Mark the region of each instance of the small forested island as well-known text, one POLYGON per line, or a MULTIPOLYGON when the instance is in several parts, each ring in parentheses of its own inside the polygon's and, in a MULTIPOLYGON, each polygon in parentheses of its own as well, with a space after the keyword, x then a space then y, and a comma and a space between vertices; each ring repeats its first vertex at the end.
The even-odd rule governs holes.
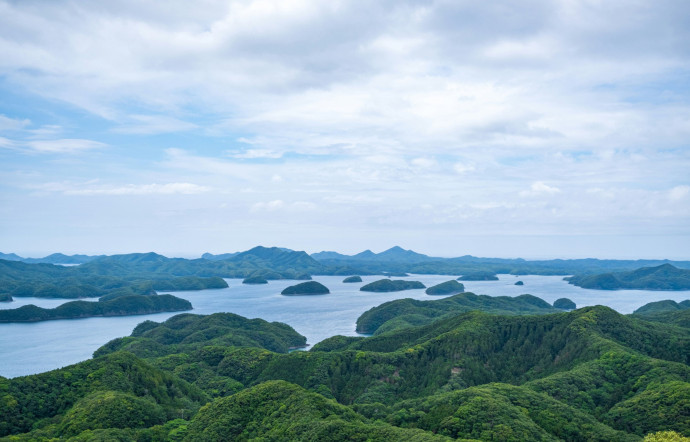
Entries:
POLYGON ((365 285, 360 288, 360 291, 373 292, 390 292, 426 288, 424 284, 418 281, 395 280, 385 279, 381 279, 365 285))
POLYGON ((242 284, 268 284, 268 280, 261 276, 253 276, 245 278, 242 282, 242 284))
POLYGON ((623 272, 615 272, 591 275, 575 276, 565 278, 569 283, 584 288, 591 289, 610 290, 629 289, 652 290, 690 290, 690 269, 681 269, 669 264, 665 264, 655 267, 644 267, 633 271, 623 272))
POLYGON ((307 273, 303 273, 303 274, 298 275, 294 278, 297 280, 312 280, 312 276, 311 275, 307 273))
POLYGON ((553 307, 558 309, 567 310, 573 310, 577 308, 576 304, 571 300, 567 298, 560 298, 553 302, 553 307))
POLYGON ((462 281, 494 281, 499 279, 494 273, 488 272, 474 272, 460 276, 457 280, 462 281))
POLYGON ((464 284, 460 283, 455 280, 450 280, 445 282, 435 285, 426 289, 425 292, 428 295, 444 295, 455 294, 464 292, 464 284))
POLYGON ((520 281, 515 282, 515 284, 513 285, 519 286, 523 286, 524 284, 524 282, 520 280, 520 281))
POLYGON ((15 322, 32 322, 62 319, 73 319, 100 316, 122 316, 191 310, 192 306, 189 301, 170 295, 159 295, 143 296, 139 295, 121 296, 110 300, 94 302, 86 301, 71 301, 51 309, 40 308, 34 305, 27 305, 14 309, 0 310, 0 323, 15 322))
POLYGON ((316 281, 308 281, 303 283, 302 283, 285 288, 281 293, 283 295, 316 295, 329 294, 330 292, 328 288, 322 284, 316 281))
POLYGON ((12 302, 13 300, 12 296, 8 293, 0 293, 0 302, 12 302))
POLYGON ((362 282, 362 278, 359 276, 351 276, 347 277, 341 282, 346 283, 358 283, 362 282))

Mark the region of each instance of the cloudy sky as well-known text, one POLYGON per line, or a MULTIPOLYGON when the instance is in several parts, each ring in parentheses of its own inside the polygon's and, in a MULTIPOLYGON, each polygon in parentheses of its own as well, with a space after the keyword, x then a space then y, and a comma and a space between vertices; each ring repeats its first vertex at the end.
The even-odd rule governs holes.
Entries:
POLYGON ((53 252, 94 254, 154 251, 177 257, 242 250, 261 244, 305 250, 378 251, 396 245, 439 256, 690 258, 690 2, 684 0, 365 1, 227 0, 144 2, 136 0, 99 1, 0 0, 0 251, 38 257, 53 252))

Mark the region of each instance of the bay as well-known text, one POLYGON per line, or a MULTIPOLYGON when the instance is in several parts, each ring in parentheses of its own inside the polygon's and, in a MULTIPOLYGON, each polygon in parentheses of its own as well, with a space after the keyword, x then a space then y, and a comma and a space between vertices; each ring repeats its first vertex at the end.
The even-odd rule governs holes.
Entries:
MULTIPOLYGON (((175 296, 189 300, 195 308, 188 313, 207 314, 218 312, 231 312, 247 317, 287 323, 307 338, 308 344, 312 345, 333 335, 356 336, 355 325, 357 317, 367 310, 388 301, 404 298, 430 300, 442 297, 426 295, 423 289, 389 293, 359 292, 359 286, 377 280, 382 276, 365 276, 362 283, 342 284, 343 276, 317 276, 313 278, 325 285, 332 291, 327 295, 305 296, 284 296, 279 294, 283 289, 298 282, 286 280, 272 281, 265 285, 243 285, 240 279, 227 279, 229 287, 224 289, 174 292, 175 296)), ((93 318, 25 323, 0 324, 0 376, 13 377, 43 372, 88 359, 96 349, 112 339, 129 335, 134 327, 145 320, 160 322, 180 313, 161 313, 125 317, 93 318)), ((499 275, 499 281, 463 281, 467 291, 494 296, 515 296, 526 293, 537 296, 550 303, 561 297, 571 298, 579 307, 601 304, 626 314, 649 302, 667 299, 678 301, 690 299, 690 291, 656 291, 636 290, 604 291, 583 289, 566 283, 562 276, 512 275, 499 275), (523 287, 514 285, 517 280, 524 281, 523 287)), ((30 303, 51 309, 68 300, 29 298, 18 298, 14 303, 0 303, 0 308, 14 308, 30 303)), ((412 275, 401 279, 421 281, 428 287, 453 278, 445 275, 412 275)))

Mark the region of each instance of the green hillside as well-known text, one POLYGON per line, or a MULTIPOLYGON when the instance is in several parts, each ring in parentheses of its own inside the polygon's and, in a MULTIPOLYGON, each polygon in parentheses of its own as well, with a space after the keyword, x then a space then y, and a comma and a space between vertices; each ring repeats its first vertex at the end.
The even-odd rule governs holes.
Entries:
POLYGON ((633 271, 609 273, 581 276, 575 276, 566 278, 568 282, 577 286, 585 288, 607 290, 629 289, 652 290, 690 290, 690 270, 677 268, 670 264, 664 264, 656 267, 644 267, 633 271))
POLYGON ((304 345, 304 338, 287 325, 226 314, 205 316, 182 314, 161 323, 145 321, 129 337, 113 340, 97 351, 95 359, 47 373, 0 381, 0 433, 21 441, 73 437, 77 440, 429 440, 468 439, 521 441, 528 440, 637 441, 647 434, 670 430, 690 437, 690 329, 621 315, 606 307, 588 307, 570 312, 548 313, 549 304, 530 296, 498 299, 492 307, 483 297, 465 293, 448 298, 411 305, 407 299, 386 304, 405 306, 409 314, 440 311, 424 325, 393 329, 369 338, 334 337, 318 344, 310 351, 287 352, 293 347, 304 345), (453 311, 453 304, 502 309, 511 314, 453 311))

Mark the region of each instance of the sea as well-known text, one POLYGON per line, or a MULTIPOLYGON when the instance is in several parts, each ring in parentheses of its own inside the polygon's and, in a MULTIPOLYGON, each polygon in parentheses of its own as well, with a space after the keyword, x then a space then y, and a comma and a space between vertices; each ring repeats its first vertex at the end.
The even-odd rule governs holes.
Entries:
MULTIPOLYGON (((343 283, 344 276, 314 276, 315 280, 327 286, 331 293, 326 295, 296 296, 283 296, 279 292, 298 281, 288 280, 271 281, 262 285, 243 285, 240 279, 226 279, 229 288, 194 291, 169 292, 191 302, 195 309, 184 313, 207 314, 219 312, 231 312, 242 316, 286 323, 306 337, 309 346, 334 335, 358 336, 355 330, 356 319, 364 312, 385 302, 405 298, 424 300, 439 299, 443 296, 429 296, 421 289, 387 293, 359 292, 361 285, 383 278, 378 276, 362 276, 363 283, 343 283)), ((180 312, 120 317, 104 317, 24 323, 0 324, 0 376, 9 378, 39 373, 70 365, 90 358, 96 349, 113 339, 129 335, 136 325, 146 320, 162 322, 180 312)), ((690 299, 690 291, 662 291, 630 290, 608 291, 583 289, 569 284, 561 276, 515 275, 498 275, 499 281, 463 281, 466 291, 492 296, 516 296, 527 293, 541 298, 550 303, 559 298, 569 298, 580 307, 595 305, 608 306, 623 314, 628 314, 646 303, 668 299, 679 301, 690 299), (524 285, 514 285, 519 279, 524 285)), ((69 300, 30 298, 16 298, 14 302, 0 304, 0 309, 15 308, 29 304, 51 309, 69 300)), ((421 281, 428 287, 455 278, 445 275, 411 275, 400 279, 421 281)))

